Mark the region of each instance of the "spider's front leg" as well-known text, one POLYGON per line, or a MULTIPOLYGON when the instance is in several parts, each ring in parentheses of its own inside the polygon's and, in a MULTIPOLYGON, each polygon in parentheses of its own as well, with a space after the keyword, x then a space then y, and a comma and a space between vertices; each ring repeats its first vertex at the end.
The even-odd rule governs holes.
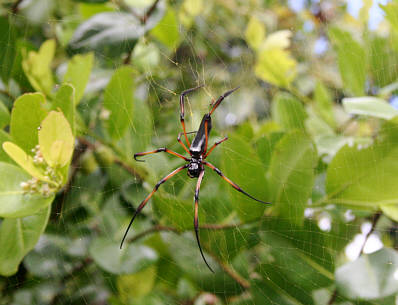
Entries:
POLYGON ((180 158, 186 161, 189 161, 189 159, 176 152, 173 151, 166 148, 158 148, 158 149, 150 151, 144 152, 142 152, 134 154, 134 159, 137 161, 141 162, 145 162, 146 161, 137 159, 137 157, 146 155, 155 153, 164 152, 171 154, 180 158))
POLYGON ((178 173, 189 166, 187 164, 178 168, 159 181, 155 186, 151 193, 142 201, 136 210, 126 230, 120 245, 120 249, 121 249, 126 238, 130 228, 136 217, 145 206, 149 200, 158 189, 160 186, 162 184, 178 173))
POLYGON ((182 125, 185 138, 187 145, 190 146, 190 143, 188 139, 186 130, 185 126, 184 113, 185 115, 184 106, 184 99, 187 94, 204 86, 202 85, 197 87, 188 89, 182 92, 180 96, 180 121, 182 125))

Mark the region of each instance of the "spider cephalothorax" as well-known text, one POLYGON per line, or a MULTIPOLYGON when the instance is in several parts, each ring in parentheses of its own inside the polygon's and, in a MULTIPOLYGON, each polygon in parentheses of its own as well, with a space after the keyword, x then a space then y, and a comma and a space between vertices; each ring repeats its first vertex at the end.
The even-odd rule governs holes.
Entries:
POLYGON ((198 213, 199 193, 200 187, 204 174, 206 166, 212 169, 235 189, 252 199, 262 203, 269 203, 255 198, 241 189, 239 186, 223 175, 221 171, 213 165, 205 160, 215 147, 228 139, 227 137, 217 142, 208 150, 207 148, 209 135, 212 127, 211 116, 214 111, 224 99, 238 88, 226 92, 215 101, 209 113, 204 115, 198 130, 190 133, 197 133, 190 145, 185 127, 184 116, 184 98, 186 94, 195 90, 203 86, 189 89, 181 93, 180 98, 180 120, 184 131, 178 135, 177 141, 181 144, 184 149, 190 156, 189 159, 178 153, 165 148, 161 148, 150 151, 138 153, 134 155, 135 160, 140 161, 137 157, 160 152, 167 152, 184 160, 188 163, 176 169, 158 182, 151 193, 143 200, 136 210, 127 228, 122 240, 120 247, 121 248, 131 226, 136 216, 144 207, 154 193, 158 190, 159 186, 178 173, 186 168, 188 176, 192 178, 198 178, 194 199, 195 203, 194 214, 194 226, 196 238, 201 255, 208 268, 213 272, 206 260, 201 247, 198 231, 199 227, 198 220, 198 213), (187 146, 182 142, 181 137, 183 133, 187 146))
POLYGON ((204 166, 203 166, 201 158, 199 159, 194 158, 192 157, 189 162, 188 167, 187 173, 189 177, 194 178, 198 178, 200 174, 200 172, 204 170, 204 166))

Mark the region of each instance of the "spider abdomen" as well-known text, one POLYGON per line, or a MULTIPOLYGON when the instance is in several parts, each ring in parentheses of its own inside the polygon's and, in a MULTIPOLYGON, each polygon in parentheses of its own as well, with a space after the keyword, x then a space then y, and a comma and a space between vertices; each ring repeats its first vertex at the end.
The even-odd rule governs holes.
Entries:
POLYGON ((212 128, 211 117, 209 114, 205 114, 202 119, 200 126, 194 139, 189 149, 190 152, 194 157, 199 158, 199 156, 203 154, 205 149, 206 143, 206 137, 208 137, 212 128), (207 129, 206 126, 206 120, 207 122, 207 129))

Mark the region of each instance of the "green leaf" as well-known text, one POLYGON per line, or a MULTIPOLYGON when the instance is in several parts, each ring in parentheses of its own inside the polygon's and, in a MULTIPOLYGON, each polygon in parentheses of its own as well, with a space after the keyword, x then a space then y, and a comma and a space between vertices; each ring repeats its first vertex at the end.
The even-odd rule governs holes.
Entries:
POLYGON ((272 117, 284 130, 288 131, 294 129, 300 129, 304 130, 304 122, 307 116, 307 115, 303 106, 296 98, 286 93, 278 93, 274 98, 272 104, 272 117))
MULTIPOLYGON (((223 162, 220 168, 225 175, 245 191, 256 198, 265 201, 270 201, 270 195, 268 192, 268 188, 264 170, 261 165, 262 164, 257 154, 249 143, 236 135, 231 135, 229 140, 222 144, 222 158, 223 162)), ((222 181, 229 190, 232 205, 241 219, 241 220, 246 221, 258 218, 262 216, 266 205, 255 201, 247 197, 230 186, 226 181, 222 181)), ((217 173, 213 173, 208 170, 208 175, 214 175, 217 173)), ((217 167, 217 164, 213 164, 217 167)))
POLYGON ((319 81, 316 85, 314 93, 315 109, 317 114, 327 123, 333 128, 337 127, 336 126, 336 121, 334 116, 333 107, 333 103, 332 98, 329 92, 325 86, 320 82, 319 81))
POLYGON ((372 77, 372 82, 375 86, 380 87, 387 86, 396 80, 398 76, 398 71, 394 68, 398 63, 398 57, 396 53, 393 49, 392 42, 390 37, 382 37, 378 35, 371 35, 368 40, 366 47, 368 54, 368 58, 370 73, 372 77))
POLYGON ((49 96, 53 88, 54 84, 52 73, 50 65, 54 57, 56 45, 55 40, 51 39, 44 42, 41 46, 38 52, 30 51, 26 54, 26 51, 23 56, 24 58, 22 64, 23 69, 29 81, 35 90, 40 91, 44 93, 49 96))
POLYGON ((122 139, 119 140, 118 145, 125 154, 125 156, 133 156, 137 152, 146 150, 151 141, 152 136, 154 131, 153 126, 154 123, 151 111, 147 103, 140 99, 134 97, 133 104, 133 110, 132 120, 129 124, 127 131, 122 139))
POLYGON ((378 141, 373 145, 366 148, 356 145, 351 147, 347 145, 341 148, 330 164, 327 171, 326 189, 329 201, 338 204, 346 205, 351 207, 377 209, 379 205, 398 205, 398 189, 395 182, 398 171, 398 139, 394 139, 397 127, 390 124, 383 129, 384 138, 383 141, 378 141), (391 132, 391 135, 386 133, 391 132))
POLYGON ((41 152, 44 158, 49 165, 54 168, 59 167, 64 167, 71 159, 74 147, 74 139, 71 128, 65 117, 61 112, 51 111, 41 123, 41 128, 39 131, 39 143, 41 152))
POLYGON ((11 138, 9 134, 2 130, 0 130, 0 162, 14 163, 13 162, 12 160, 4 150, 3 147, 3 143, 9 141, 11 141, 11 138))
POLYGON ((68 122, 72 130, 72 133, 75 134, 75 90, 73 86, 69 84, 63 84, 58 90, 52 102, 52 109, 57 111, 61 110, 68 122))
POLYGON ((157 271, 155 266, 151 266, 141 271, 134 274, 118 276, 117 281, 117 288, 121 299, 125 304, 129 304, 131 302, 128 300, 135 300, 150 293, 154 286, 156 282, 157 271))
MULTIPOLYGON (((193 202, 186 200, 182 200, 172 195, 165 194, 159 195, 159 194, 154 197, 152 203, 153 209, 156 216, 166 224, 171 225, 181 231, 188 230, 193 228, 193 202)), ((203 209, 200 209, 199 215, 200 223, 205 223, 205 213, 203 213, 203 209)))
POLYGON ((11 142, 4 142, 2 146, 4 151, 23 169, 32 176, 40 180, 50 182, 50 180, 44 176, 41 170, 37 167, 35 165, 33 162, 33 158, 29 155, 17 145, 11 142))
POLYGON ((146 246, 130 244, 125 244, 122 250, 120 247, 120 243, 111 241, 111 240, 104 238, 96 238, 91 244, 89 250, 90 254, 94 260, 100 267, 108 272, 115 274, 127 274, 139 272, 154 264, 158 259, 156 252, 150 248, 146 246))
POLYGON ((161 21, 152 29, 150 33, 161 42, 165 45, 171 50, 174 51, 178 47, 180 40, 179 25, 176 13, 173 8, 169 7, 167 10, 167 12, 161 21))
POLYGON ((270 246, 265 250, 259 251, 257 259, 261 264, 257 266, 256 273, 260 276, 256 280, 252 281, 252 291, 255 303, 262 303, 265 294, 270 304, 290 304, 294 305, 303 304, 314 304, 311 291, 324 287, 330 286, 333 282, 333 260, 331 255, 328 250, 325 236, 316 225, 307 220, 304 223, 303 227, 297 227, 285 217, 268 219, 263 223, 264 227, 260 234, 261 241, 270 246))
POLYGON ((371 254, 365 254, 356 260, 345 264, 337 269, 335 276, 338 293, 350 299, 360 299, 371 300, 386 297, 395 293, 398 292, 398 276, 397 278, 398 254, 392 249, 388 249, 384 248, 371 254))
POLYGON ((255 50, 257 50, 258 49, 265 38, 265 27, 263 23, 254 16, 251 16, 251 17, 245 31, 245 39, 248 45, 255 50))
POLYGON ((344 88, 352 94, 359 96, 364 95, 365 91, 366 71, 366 55, 362 46, 356 41, 352 37, 350 33, 334 27, 329 30, 329 36, 331 40, 338 57, 338 62, 340 73, 343 83, 344 88))
POLYGON ((116 57, 125 52, 130 52, 133 48, 138 39, 155 26, 162 19, 165 9, 165 1, 160 1, 156 7, 155 11, 143 25, 138 18, 129 12, 104 12, 95 15, 80 25, 74 33, 72 38, 69 43, 69 50, 73 52, 79 53, 93 50, 99 53, 103 56, 112 56, 116 57))
POLYGON ((38 144, 38 129, 42 120, 43 120, 47 113, 44 107, 45 100, 43 94, 39 93, 31 93, 20 96, 14 103, 11 115, 10 132, 14 142, 24 150, 28 152, 38 144))
POLYGON ((121 139, 132 122, 134 98, 133 94, 135 89, 134 82, 134 70, 130 67, 125 66, 116 70, 105 90, 103 106, 110 112, 105 122, 106 128, 110 136, 114 139, 121 139))
POLYGON ((72 84, 75 89, 75 98, 74 100, 75 104, 78 104, 83 96, 86 86, 89 80, 93 65, 94 61, 94 53, 89 53, 87 54, 78 54, 72 57, 68 64, 68 67, 63 80, 64 82, 72 84))
POLYGON ((382 204, 381 203, 380 207, 384 214, 393 220, 397 222, 398 222, 398 202, 396 205, 382 204))
POLYGON ((54 196, 49 197, 45 197, 38 195, 25 194, 21 187, 21 183, 29 180, 32 178, 18 167, 7 163, 0 162, 0 217, 8 218, 9 217, 15 218, 16 217, 23 217, 34 214, 51 204, 54 196))
POLYGON ((16 42, 17 36, 16 27, 12 23, 12 15, 6 15, 0 18, 0 56, 1 70, 0 75, 2 79, 6 82, 11 75, 13 68, 14 62, 16 55, 16 42))
POLYGON ((0 274, 4 276, 9 276, 16 273, 19 265, 23 258, 35 245, 46 227, 51 210, 51 208, 49 207, 36 214, 22 218, 8 219, 3 220, 0 226, 0 247, 3 251, 0 251, 0 274))
POLYGON ((380 6, 385 13, 386 15, 385 17, 388 21, 392 27, 395 31, 398 31, 398 17, 397 19, 398 13, 398 3, 393 1, 393 2, 388 3, 385 5, 380 4, 379 6, 380 6))
POLYGON ((263 164, 265 171, 268 171, 270 164, 272 153, 276 145, 283 136, 285 134, 281 132, 274 132, 270 134, 262 137, 256 142, 256 147, 258 151, 258 154, 263 164))
POLYGON ((385 119, 389 120, 398 115, 398 111, 384 100, 376 97, 366 96, 367 97, 344 98, 342 102, 344 107, 345 111, 351 114, 364 115, 385 119))
POLYGON ((297 64, 295 60, 291 58, 289 52, 285 50, 278 48, 272 48, 263 50, 258 53, 258 58, 257 62, 255 66, 255 70, 256 76, 265 81, 277 86, 287 88, 294 79, 296 74, 296 66, 297 64))
POLYGON ((9 111, 2 101, 0 99, 0 129, 2 129, 9 124, 10 120, 10 115, 9 111))
POLYGON ((272 202, 276 213, 291 220, 292 223, 301 224, 304 218, 304 210, 311 193, 314 182, 314 169, 317 163, 317 154, 313 144, 307 135, 300 131, 292 131, 284 136, 278 143, 273 152, 269 171, 270 179, 270 184, 269 188, 273 191, 272 202))

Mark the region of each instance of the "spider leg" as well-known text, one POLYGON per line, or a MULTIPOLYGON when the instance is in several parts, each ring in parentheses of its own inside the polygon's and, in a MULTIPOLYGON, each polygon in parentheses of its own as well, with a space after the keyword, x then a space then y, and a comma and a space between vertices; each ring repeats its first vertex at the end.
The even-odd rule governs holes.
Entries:
POLYGON ((216 142, 215 143, 209 150, 206 154, 205 153, 204 159, 206 159, 208 155, 212 152, 214 148, 223 142, 229 139, 227 138, 229 137, 226 137, 221 140, 216 142))
POLYGON ((219 97, 213 105, 211 111, 210 109, 209 115, 211 115, 224 99, 236 90, 240 88, 241 87, 237 87, 233 89, 228 91, 219 97))
POLYGON ((173 151, 166 148, 158 148, 158 149, 150 151, 144 152, 142 152, 134 154, 134 159, 137 161, 141 162, 145 162, 146 161, 137 159, 137 157, 146 155, 155 153, 164 152, 169 153, 180 158, 186 160, 184 161, 189 161, 189 159, 176 152, 173 151))
POLYGON ((185 126, 184 115, 184 101, 185 95, 189 93, 202 87, 204 86, 202 85, 197 87, 188 89, 182 92, 180 96, 180 120, 182 125, 185 138, 187 145, 190 146, 190 143, 188 139, 185 126))
POLYGON ((204 168, 200 173, 198 179, 196 187, 194 199, 195 199, 194 221, 194 226, 196 238, 201 255, 205 263, 209 269, 210 271, 214 273, 213 269, 210 266, 206 260, 206 259, 202 250, 199 237, 199 230, 198 215, 198 211, 199 195, 200 187, 204 174, 204 168))
POLYGON ((157 190, 158 190, 159 186, 184 169, 188 167, 188 165, 186 164, 176 169, 169 174, 158 182, 155 186, 151 193, 142 201, 136 210, 126 230, 120 245, 120 249, 121 249, 131 226, 136 217, 145 206, 149 200, 157 190))
POLYGON ((226 181, 235 189, 250 198, 261 203, 268 204, 272 204, 269 202, 265 202, 254 197, 249 194, 243 190, 236 184, 230 180, 230 179, 223 175, 223 174, 220 170, 210 163, 205 161, 203 161, 203 165, 204 164, 212 169, 226 181))
MULTIPOLYGON (((185 150, 186 151, 191 155, 191 153, 184 143, 181 141, 181 137, 183 133, 180 132, 178 135, 177 140, 185 150)), ((189 132, 186 134, 190 134, 197 133, 197 131, 192 131, 194 132, 189 132)))

